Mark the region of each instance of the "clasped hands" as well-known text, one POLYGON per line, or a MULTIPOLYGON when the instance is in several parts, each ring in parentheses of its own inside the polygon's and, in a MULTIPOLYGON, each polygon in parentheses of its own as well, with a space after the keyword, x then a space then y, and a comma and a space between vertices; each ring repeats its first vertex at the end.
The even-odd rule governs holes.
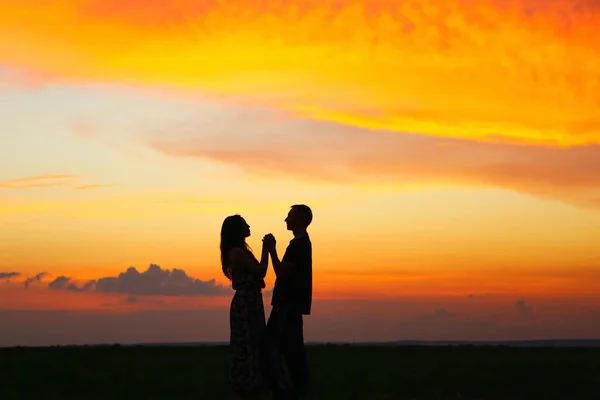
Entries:
POLYGON ((263 237, 263 246, 266 250, 270 252, 275 249, 276 244, 276 240, 273 234, 269 233, 263 237))

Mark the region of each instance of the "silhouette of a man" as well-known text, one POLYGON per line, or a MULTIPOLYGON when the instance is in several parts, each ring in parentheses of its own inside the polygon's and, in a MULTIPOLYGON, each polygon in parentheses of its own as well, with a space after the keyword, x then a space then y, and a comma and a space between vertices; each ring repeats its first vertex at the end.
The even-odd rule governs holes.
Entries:
POLYGON ((307 205, 300 204, 292 206, 285 221, 288 230, 293 231, 294 237, 290 242, 281 262, 277 254, 274 237, 270 234, 264 238, 269 248, 276 279, 272 299, 272 310, 266 327, 266 348, 273 394, 275 400, 304 398, 308 391, 309 376, 303 336, 303 315, 310 315, 312 299, 312 246, 307 230, 313 218, 311 209, 307 205), (284 361, 292 383, 287 382, 284 366, 284 361))

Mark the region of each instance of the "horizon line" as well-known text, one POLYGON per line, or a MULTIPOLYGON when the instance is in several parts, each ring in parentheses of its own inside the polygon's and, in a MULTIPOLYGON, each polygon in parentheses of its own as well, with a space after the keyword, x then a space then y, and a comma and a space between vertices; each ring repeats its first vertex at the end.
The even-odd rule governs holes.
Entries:
MULTIPOLYGON (((319 346, 334 345, 341 346, 388 346, 392 347, 411 346, 441 346, 464 345, 497 346, 502 345, 507 346, 511 345, 521 347, 525 345, 538 345, 536 347, 555 347, 562 344, 562 347, 578 347, 575 345, 587 344, 587 347, 600 347, 600 338, 583 338, 581 339, 538 339, 516 340, 411 340, 413 339, 390 341, 358 341, 354 342, 344 341, 310 341, 305 343, 306 346, 319 346)), ((116 342, 110 343, 80 344, 32 345, 24 345, 0 346, 0 348, 41 348, 64 347, 220 347, 229 345, 229 341, 205 341, 203 342, 155 342, 121 343, 116 342)))

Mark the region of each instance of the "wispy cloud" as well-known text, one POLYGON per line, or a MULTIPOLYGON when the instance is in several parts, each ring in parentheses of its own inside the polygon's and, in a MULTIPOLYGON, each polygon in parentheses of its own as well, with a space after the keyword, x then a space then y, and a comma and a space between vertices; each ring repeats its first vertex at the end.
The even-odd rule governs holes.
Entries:
POLYGON ((33 189, 42 188, 65 187, 72 186, 73 190, 87 190, 118 186, 117 184, 88 184, 71 186, 77 181, 83 177, 79 175, 67 174, 47 174, 45 175, 41 175, 8 179, 0 181, 0 189, 33 189))
POLYGON ((524 300, 520 299, 515 302, 515 309, 523 316, 530 318, 534 316, 533 309, 531 305, 527 304, 524 300))
POLYGON ((118 186, 117 184, 89 184, 91 185, 87 185, 75 186, 74 189, 77 190, 87 190, 104 188, 118 186))
POLYGON ((25 288, 27 288, 33 283, 40 282, 44 276, 49 275, 45 272, 42 272, 32 277, 27 278, 23 283, 25 288))
POLYGON ((0 42, 0 58, 13 67, 36 71, 48 79, 114 82, 187 91, 254 105, 263 105, 303 117, 389 131, 419 133, 437 136, 518 143, 581 145, 600 142, 600 104, 597 95, 600 78, 597 28, 600 23, 600 8, 597 2, 577 0, 513 0, 508 7, 501 1, 438 0, 433 2, 360 0, 284 1, 279 0, 218 2, 113 0, 60 0, 41 4, 36 0, 23 0, 0 4, 0 35, 11 39, 0 42), (43 46, 44 51, 29 51, 43 46), (52 24, 38 23, 50 19, 52 24))
POLYGON ((340 182, 348 184, 385 182, 397 185, 455 184, 506 189, 587 207, 600 208, 600 146, 596 145, 570 147, 560 149, 544 146, 476 142, 460 139, 444 139, 404 133, 367 131, 363 129, 309 121, 271 121, 267 113, 257 111, 246 115, 247 130, 240 130, 234 122, 220 121, 218 129, 188 123, 165 128, 163 132, 178 132, 165 139, 166 135, 156 134, 149 137, 150 146, 155 150, 177 157, 196 157, 234 165, 261 176, 289 176, 313 181, 340 182))
POLYGON ((48 174, 46 175, 41 175, 29 177, 17 178, 7 180, 7 182, 11 183, 34 182, 53 180, 75 179, 79 176, 75 175, 63 174, 48 174))
POLYGON ((0 272, 0 279, 9 279, 13 277, 17 277, 21 275, 20 273, 16 272, 0 272))
POLYGON ((0 181, 0 188, 5 189, 20 189, 43 188, 52 187, 67 186, 80 177, 78 175, 62 174, 48 174, 46 175, 41 175, 26 177, 14 178, 0 181))

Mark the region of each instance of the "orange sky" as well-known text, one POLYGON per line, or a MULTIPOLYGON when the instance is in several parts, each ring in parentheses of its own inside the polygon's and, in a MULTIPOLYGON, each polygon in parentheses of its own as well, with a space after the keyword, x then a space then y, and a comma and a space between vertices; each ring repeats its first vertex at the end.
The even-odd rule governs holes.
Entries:
POLYGON ((165 0, 161 1, 83 0, 41 1, 29 0, 0 5, 0 32, 4 38, 0 50, 4 64, 32 69, 32 79, 91 80, 172 87, 183 90, 198 90, 218 96, 233 96, 311 118, 373 128, 452 137, 566 145, 599 143, 598 74, 600 40, 595 28, 600 22, 600 11, 595 2, 570 0, 492 1, 444 0, 426 4, 417 1, 387 2, 363 0, 329 1, 222 1, 165 0))
MULTIPOLYGON (((216 279, 206 290, 228 283, 219 271, 218 232, 225 215, 243 213, 252 227, 251 245, 258 250, 263 233, 274 232, 281 254, 290 236, 282 224, 290 204, 307 203, 314 209, 315 296, 333 316, 334 301, 416 301, 421 307, 468 310, 470 295, 492 295, 485 307, 494 316, 498 308, 529 315, 527 307, 515 306, 518 299, 533 298, 533 310, 558 318, 551 305, 591 311, 600 287, 600 96, 600 8, 597 2, 569 0, 456 0, 387 2, 371 0, 322 1, 64 0, 24 0, 0 3, 0 109, 5 110, 0 125, 0 163, 0 274, 19 273, 11 278, 0 276, 0 309, 124 312, 226 306, 230 291, 207 297, 201 288, 191 296, 114 293, 48 288, 61 275, 78 288, 88 281, 117 276, 134 265, 141 274, 153 263, 165 270, 184 269, 189 286, 216 279), (47 273, 26 288, 23 282, 42 272, 47 273), (540 312, 534 300, 548 302, 540 312)), ((581 316, 577 331, 586 334, 585 316, 581 316)), ((270 270, 266 283, 270 289, 275 278, 270 270)), ((357 304, 343 317, 361 311, 357 304)))

